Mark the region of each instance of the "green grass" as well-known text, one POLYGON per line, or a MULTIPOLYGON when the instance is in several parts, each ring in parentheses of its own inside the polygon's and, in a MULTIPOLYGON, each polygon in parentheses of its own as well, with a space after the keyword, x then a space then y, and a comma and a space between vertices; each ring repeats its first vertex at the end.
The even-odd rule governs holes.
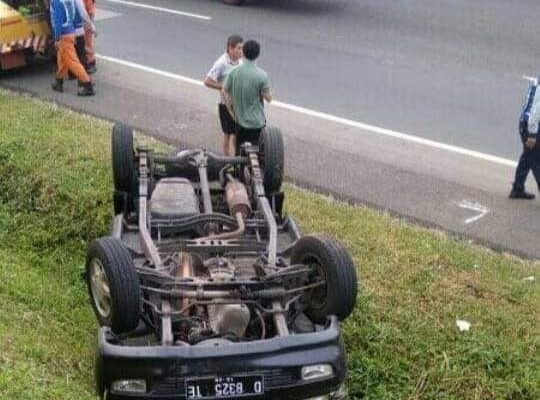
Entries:
MULTIPOLYGON (((523 280, 529 276, 538 277, 538 264, 503 255, 448 237, 443 233, 418 227, 363 207, 354 207, 289 186, 286 190, 288 211, 295 216, 304 232, 326 232, 343 242, 353 254, 361 279, 361 289, 357 309, 344 326, 344 337, 348 352, 350 398, 387 399, 539 399, 540 368, 538 354, 539 283, 523 280), (470 332, 458 332, 455 319, 464 319, 473 323, 470 332)), ((0 399, 94 399, 92 371, 96 326, 81 276, 87 242, 107 232, 111 211, 110 194, 109 124, 21 96, 0 91, 0 399)))

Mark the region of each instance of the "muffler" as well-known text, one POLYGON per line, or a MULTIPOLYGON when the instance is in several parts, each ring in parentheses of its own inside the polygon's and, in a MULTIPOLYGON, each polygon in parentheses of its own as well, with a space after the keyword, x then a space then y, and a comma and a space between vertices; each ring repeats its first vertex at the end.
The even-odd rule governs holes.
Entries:
POLYGON ((232 180, 227 183, 225 189, 226 199, 231 215, 235 217, 237 222, 238 227, 236 230, 208 236, 202 239, 229 239, 241 237, 244 233, 245 229, 245 219, 251 214, 252 210, 251 206, 245 185, 237 181, 232 180))
POLYGON ((230 212, 231 216, 236 216, 237 213, 241 213, 244 219, 248 217, 252 211, 250 202, 245 185, 238 181, 229 181, 225 187, 226 199, 230 212))

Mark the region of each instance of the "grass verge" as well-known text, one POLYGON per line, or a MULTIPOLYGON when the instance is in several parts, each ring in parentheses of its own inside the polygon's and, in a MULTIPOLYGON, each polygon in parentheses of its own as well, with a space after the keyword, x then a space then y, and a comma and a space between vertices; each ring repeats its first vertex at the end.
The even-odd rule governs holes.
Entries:
MULTIPOLYGON (((326 232, 343 242, 353 254, 360 273, 362 288, 356 311, 343 326, 348 353, 350 398, 383 399, 539 399, 538 318, 539 291, 537 282, 523 278, 538 275, 538 264, 495 253, 431 230, 417 227, 363 207, 354 207, 292 187, 287 187, 287 208, 305 232, 326 232), (463 319, 473 323, 469 332, 458 332, 456 319, 463 319)), ((111 212, 110 191, 109 124, 60 109, 53 105, 0 91, 0 399, 94 399, 92 369, 96 324, 88 303, 86 289, 80 278, 87 242, 106 233, 111 212)))

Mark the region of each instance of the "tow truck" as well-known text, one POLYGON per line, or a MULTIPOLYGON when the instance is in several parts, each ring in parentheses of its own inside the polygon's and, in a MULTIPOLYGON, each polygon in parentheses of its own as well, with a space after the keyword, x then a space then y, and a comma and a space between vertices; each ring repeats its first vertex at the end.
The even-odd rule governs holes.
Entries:
POLYGON ((33 58, 37 55, 49 57, 52 43, 48 9, 48 0, 0 0, 0 71, 5 70, 22 67, 26 65, 28 60, 33 58))

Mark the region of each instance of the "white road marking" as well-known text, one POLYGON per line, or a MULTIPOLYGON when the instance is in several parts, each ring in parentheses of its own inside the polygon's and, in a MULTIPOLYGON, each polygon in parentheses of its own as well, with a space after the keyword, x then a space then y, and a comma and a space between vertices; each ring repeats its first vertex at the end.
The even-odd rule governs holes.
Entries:
POLYGON ((385 136, 391 137, 443 150, 454 153, 472 157, 502 165, 513 167, 517 165, 516 161, 492 155, 469 149, 427 139, 409 134, 396 131, 364 123, 341 117, 285 103, 276 101, 271 103, 278 107, 301 113, 307 115, 349 126, 385 136))
POLYGON ((200 86, 204 86, 202 81, 164 71, 150 67, 145 66, 135 63, 99 54, 95 56, 100 59, 121 65, 144 71, 150 73, 175 80, 184 82, 200 86))
MULTIPOLYGON (((517 163, 513 160, 508 159, 457 146, 451 145, 420 137, 376 126, 310 109, 290 104, 277 101, 273 101, 270 106, 272 106, 292 111, 317 118, 356 128, 373 133, 443 150, 453 153, 467 156, 501 165, 512 167, 516 167, 517 163)), ((132 62, 116 58, 103 55, 97 55, 98 58, 114 63, 172 79, 200 86, 204 86, 202 81, 132 62)))
POLYGON ((121 16, 121 14, 106 10, 98 8, 96 8, 95 21, 99 21, 121 16))
POLYGON ((468 225, 484 217, 490 210, 486 207, 478 203, 474 203, 466 200, 464 200, 458 204, 459 207, 465 209, 471 210, 478 213, 478 214, 465 220, 464 223, 468 225))
POLYGON ((538 83, 538 79, 537 77, 533 77, 525 75, 522 75, 522 78, 528 81, 529 81, 535 85, 539 84, 538 83))
POLYGON ((212 17, 204 15, 197 14, 171 9, 149 5, 142 3, 120 0, 101 0, 107 2, 130 6, 162 12, 171 14, 178 15, 200 19, 210 21, 208 20, 212 20, 212 17))

